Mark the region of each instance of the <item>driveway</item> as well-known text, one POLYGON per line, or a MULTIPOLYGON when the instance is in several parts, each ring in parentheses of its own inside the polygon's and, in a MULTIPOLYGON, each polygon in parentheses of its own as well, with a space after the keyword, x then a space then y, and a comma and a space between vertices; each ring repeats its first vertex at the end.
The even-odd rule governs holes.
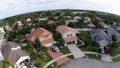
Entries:
MULTIPOLYGON (((48 52, 50 56, 54 59, 55 59, 63 55, 61 52, 54 52, 50 49, 52 48, 48 48, 48 52)), ((60 60, 57 60, 57 65, 59 65, 66 62, 67 61, 71 60, 70 59, 66 57, 63 57, 65 58, 61 58, 60 60)))
POLYGON ((70 50, 74 57, 74 58, 78 58, 83 57, 85 56, 83 52, 75 45, 69 45, 67 46, 69 50, 70 50))

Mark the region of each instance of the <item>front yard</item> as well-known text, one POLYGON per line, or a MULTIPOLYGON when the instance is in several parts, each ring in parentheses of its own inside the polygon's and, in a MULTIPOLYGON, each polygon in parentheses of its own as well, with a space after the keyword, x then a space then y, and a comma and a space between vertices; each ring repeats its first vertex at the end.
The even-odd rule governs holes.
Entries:
POLYGON ((111 57, 112 56, 115 56, 119 54, 120 54, 120 48, 113 48, 110 52, 111 57))
POLYGON ((120 56, 116 58, 113 58, 112 61, 114 62, 119 62, 120 60, 120 56))
POLYGON ((87 57, 90 58, 100 60, 101 59, 101 55, 90 54, 86 54, 87 57))
MULTIPOLYGON (((47 53, 49 52, 34 52, 33 48, 31 47, 25 47, 25 49, 23 49, 29 56, 30 54, 30 57, 33 63, 34 63, 37 68, 41 68, 47 63, 51 60, 52 60, 51 56, 47 53)), ((52 65, 56 66, 56 62, 55 64, 52 65)))
POLYGON ((84 52, 88 52, 86 51, 91 52, 99 52, 99 50, 95 47, 93 47, 89 45, 90 46, 77 46, 84 52))
MULTIPOLYGON (((67 46, 62 46, 64 47, 60 47, 60 52, 64 53, 62 54, 67 54, 71 53, 67 46)), ((69 57, 67 58, 74 59, 74 56, 72 55, 71 56, 67 56, 69 57)))

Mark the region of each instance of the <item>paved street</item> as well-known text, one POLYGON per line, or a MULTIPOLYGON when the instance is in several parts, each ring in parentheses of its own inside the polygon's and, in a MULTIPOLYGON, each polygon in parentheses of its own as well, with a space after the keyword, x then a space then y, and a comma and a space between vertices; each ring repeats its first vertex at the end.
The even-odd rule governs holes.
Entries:
POLYGON ((85 56, 83 52, 75 45, 68 45, 68 49, 70 50, 74 57, 74 58, 78 58, 83 57, 85 56))
POLYGON ((120 66, 120 62, 114 63, 108 62, 97 60, 85 58, 81 58, 79 59, 75 59, 61 65, 56 68, 119 68, 120 66))

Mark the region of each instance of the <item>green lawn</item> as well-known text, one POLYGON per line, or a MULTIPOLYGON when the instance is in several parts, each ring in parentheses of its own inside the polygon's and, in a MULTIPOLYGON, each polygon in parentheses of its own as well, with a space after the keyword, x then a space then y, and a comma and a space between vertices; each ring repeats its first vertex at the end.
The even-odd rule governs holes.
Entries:
MULTIPOLYGON (((67 46, 62 46, 64 47, 60 48, 60 50, 63 54, 67 54, 71 53, 67 46)), ((73 55, 69 56, 68 57, 68 58, 73 59, 74 59, 73 55)))
POLYGON ((2 62, 0 62, 0 68, 4 68, 4 66, 2 62))
POLYGON ((83 51, 87 51, 96 52, 96 48, 92 47, 93 46, 89 46, 83 47, 85 46, 79 46, 79 48, 83 51))
POLYGON ((60 51, 64 54, 72 53, 69 51, 69 50, 67 46, 64 46, 60 48, 60 51))
POLYGON ((113 62, 119 62, 120 60, 120 56, 111 60, 113 60, 113 62))
POLYGON ((99 55, 96 56, 95 54, 87 54, 85 55, 89 58, 96 59, 100 60, 101 58, 101 56, 99 55))
POLYGON ((55 62, 51 64, 48 68, 57 68, 56 65, 57 67, 57 63, 55 62))
POLYGON ((115 56, 119 54, 120 54, 120 48, 114 48, 110 53, 111 56, 115 56))
MULTIPOLYGON (((40 52, 42 53, 38 52, 34 52, 32 48, 28 47, 23 50, 31 57, 31 60, 36 64, 34 65, 38 67, 36 68, 41 68, 47 63, 51 60, 52 60, 52 57, 47 53, 49 52, 40 52)), ((55 64, 54 66, 56 66, 55 64)))

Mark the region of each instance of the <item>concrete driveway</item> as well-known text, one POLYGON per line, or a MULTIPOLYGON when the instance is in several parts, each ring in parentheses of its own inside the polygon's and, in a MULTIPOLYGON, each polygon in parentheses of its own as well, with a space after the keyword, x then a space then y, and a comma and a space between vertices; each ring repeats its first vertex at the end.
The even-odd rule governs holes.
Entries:
POLYGON ((85 56, 83 52, 75 45, 69 45, 67 46, 69 50, 70 50, 74 57, 75 58, 80 58, 85 56))

